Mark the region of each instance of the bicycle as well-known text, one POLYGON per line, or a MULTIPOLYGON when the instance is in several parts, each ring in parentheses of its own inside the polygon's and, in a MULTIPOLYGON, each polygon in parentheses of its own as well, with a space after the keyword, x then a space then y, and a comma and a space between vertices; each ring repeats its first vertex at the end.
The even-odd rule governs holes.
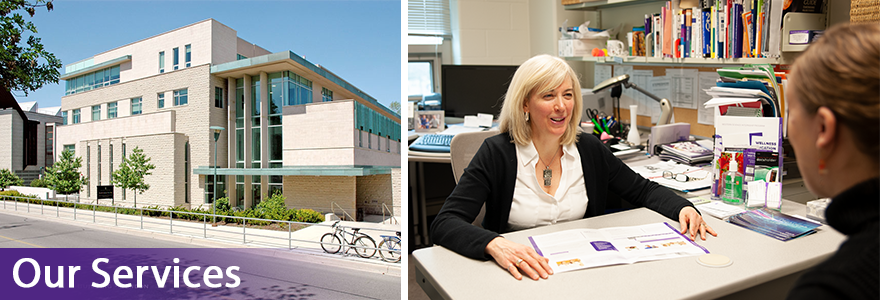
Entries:
POLYGON ((332 226, 334 232, 324 234, 321 239, 321 246, 324 251, 331 254, 339 253, 343 246, 343 240, 349 246, 356 246, 354 247, 350 247, 344 252, 346 253, 353 248, 359 257, 368 258, 374 256, 377 250, 375 241, 369 236, 359 232, 360 228, 351 228, 353 232, 345 231, 343 227, 338 225, 341 221, 336 221, 332 226), (345 236, 351 236, 351 241, 346 240, 345 236))
POLYGON ((379 246, 379 251, 380 255, 385 261, 392 262, 399 262, 401 258, 401 245, 400 232, 398 231, 395 236, 387 235, 380 235, 383 239, 379 246))

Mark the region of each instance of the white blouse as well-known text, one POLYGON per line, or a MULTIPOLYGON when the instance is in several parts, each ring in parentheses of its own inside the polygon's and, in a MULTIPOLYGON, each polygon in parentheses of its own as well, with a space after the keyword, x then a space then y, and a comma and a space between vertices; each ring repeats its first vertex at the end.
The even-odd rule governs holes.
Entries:
POLYGON ((550 195, 541 188, 543 183, 538 181, 535 169, 539 158, 536 148, 530 143, 525 146, 516 144, 517 166, 517 173, 514 193, 507 227, 511 231, 532 228, 539 226, 554 224, 560 221, 575 220, 583 218, 588 202, 579 152, 574 144, 564 146, 561 160, 562 174, 555 195, 550 195))

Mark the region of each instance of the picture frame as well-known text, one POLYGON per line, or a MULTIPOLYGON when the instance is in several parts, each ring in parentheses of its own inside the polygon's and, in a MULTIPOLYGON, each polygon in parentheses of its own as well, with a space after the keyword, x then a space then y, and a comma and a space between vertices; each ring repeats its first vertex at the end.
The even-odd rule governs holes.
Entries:
POLYGON ((445 130, 445 121, 444 123, 445 112, 441 110, 430 110, 426 111, 416 111, 414 115, 413 122, 413 127, 416 132, 439 132, 445 130))

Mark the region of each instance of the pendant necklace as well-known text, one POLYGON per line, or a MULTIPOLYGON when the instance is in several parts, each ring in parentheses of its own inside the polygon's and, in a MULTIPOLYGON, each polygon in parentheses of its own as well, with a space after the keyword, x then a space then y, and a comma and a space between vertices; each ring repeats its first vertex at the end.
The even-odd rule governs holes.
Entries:
MULTIPOLYGON (((552 185, 552 170, 551 170, 549 165, 544 162, 539 155, 539 160, 545 165, 545 169, 543 171, 544 186, 548 187, 552 185)), ((553 157, 552 159, 551 157, 551 164, 559 152, 559 150, 557 150, 553 157)))

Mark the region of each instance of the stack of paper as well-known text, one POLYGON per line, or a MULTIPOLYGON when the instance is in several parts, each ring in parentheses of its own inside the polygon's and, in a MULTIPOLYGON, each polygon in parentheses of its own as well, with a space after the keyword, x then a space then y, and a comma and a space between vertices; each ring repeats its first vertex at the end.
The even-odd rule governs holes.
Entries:
POLYGON ((713 151, 694 142, 690 141, 683 141, 660 145, 659 144, 659 149, 655 149, 655 154, 659 154, 660 159, 665 160, 673 160, 677 162, 692 165, 711 161, 713 157, 713 151))
MULTIPOLYGON (((743 67, 730 67, 717 70, 720 78, 714 87, 703 91, 714 98, 704 103, 707 108, 719 107, 719 115, 733 115, 728 112, 728 107, 750 107, 759 109, 765 117, 781 117, 781 108, 779 97, 780 89, 776 82, 775 74, 769 65, 747 65, 743 67)), ((733 110, 733 112, 741 112, 741 110, 733 110)))

